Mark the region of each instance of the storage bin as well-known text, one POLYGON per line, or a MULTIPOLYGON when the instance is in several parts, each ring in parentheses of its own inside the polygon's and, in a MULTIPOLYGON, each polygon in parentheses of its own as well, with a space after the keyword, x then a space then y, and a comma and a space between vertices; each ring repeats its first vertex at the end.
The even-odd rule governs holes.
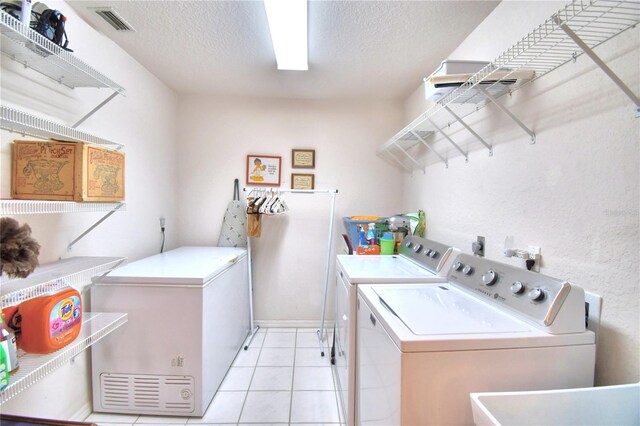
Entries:
POLYGON ((34 199, 32 200, 115 202, 124 200, 124 153, 104 148, 96 145, 76 142, 50 141, 15 141, 12 150, 12 175, 11 196, 16 199, 34 199))
POLYGON ((349 217, 344 217, 343 220, 346 231, 352 245, 353 251, 355 253, 359 243, 359 237, 358 226, 364 226, 365 237, 368 230, 369 223, 375 223, 375 229, 376 238, 382 237, 383 232, 388 230, 387 218, 380 217, 378 220, 353 220, 349 217))

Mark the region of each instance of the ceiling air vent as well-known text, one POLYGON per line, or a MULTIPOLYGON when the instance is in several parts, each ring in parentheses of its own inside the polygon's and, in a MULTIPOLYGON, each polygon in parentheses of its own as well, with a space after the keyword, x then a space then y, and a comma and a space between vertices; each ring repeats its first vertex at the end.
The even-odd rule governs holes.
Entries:
POLYGON ((100 8, 92 8, 96 13, 106 21, 115 29, 118 31, 135 31, 131 25, 117 12, 113 8, 107 7, 102 7, 100 8))

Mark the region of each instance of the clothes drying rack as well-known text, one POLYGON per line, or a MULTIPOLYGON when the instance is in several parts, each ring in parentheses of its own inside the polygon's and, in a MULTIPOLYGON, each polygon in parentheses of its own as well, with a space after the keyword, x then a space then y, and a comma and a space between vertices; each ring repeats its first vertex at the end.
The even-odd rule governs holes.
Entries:
MULTIPOLYGON (((324 348, 323 344, 326 304, 329 285, 329 280, 331 257, 333 238, 333 230, 335 203, 335 199, 339 189, 323 189, 303 190, 266 187, 246 187, 242 189, 245 193, 245 198, 253 191, 267 190, 271 189, 280 193, 307 194, 326 194, 330 195, 331 204, 329 220, 326 264, 324 282, 324 289, 320 327, 317 331, 318 340, 321 356, 324 356, 324 348)), ((254 322, 253 305, 253 294, 252 271, 251 264, 252 260, 251 237, 247 236, 247 252, 248 256, 250 303, 250 322, 251 332, 243 349, 247 350, 249 345, 259 328, 259 326, 255 326, 254 322)))

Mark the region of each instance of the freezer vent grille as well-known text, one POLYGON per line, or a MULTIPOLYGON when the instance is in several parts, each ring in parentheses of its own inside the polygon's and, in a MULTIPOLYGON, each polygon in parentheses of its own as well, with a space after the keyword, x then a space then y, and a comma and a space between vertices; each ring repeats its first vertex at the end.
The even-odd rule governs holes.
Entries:
POLYGON ((95 13, 96 13, 102 18, 110 24, 115 30, 120 31, 135 31, 131 25, 117 12, 112 8, 94 8, 95 13))
POLYGON ((100 377, 101 383, 101 402, 104 409, 120 409, 135 410, 153 413, 190 413, 194 411, 194 381, 192 376, 167 376, 133 375, 103 373, 100 377))

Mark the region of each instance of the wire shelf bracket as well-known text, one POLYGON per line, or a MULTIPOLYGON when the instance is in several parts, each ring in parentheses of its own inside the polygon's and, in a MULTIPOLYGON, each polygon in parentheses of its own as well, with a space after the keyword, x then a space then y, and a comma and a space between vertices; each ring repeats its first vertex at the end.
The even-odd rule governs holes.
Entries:
POLYGON ((557 16, 552 19, 583 51, 622 91, 635 105, 635 117, 640 119, 640 99, 604 62, 564 21, 557 16))
POLYGON ((96 222, 80 235, 76 238, 68 245, 67 250, 70 251, 74 245, 88 234, 99 225, 113 214, 119 210, 124 204, 117 205, 109 212, 96 222))
POLYGON ((507 108, 499 103, 496 98, 491 95, 484 87, 478 86, 478 88, 486 97, 489 100, 502 112, 510 118, 530 136, 530 143, 535 145, 536 139, 535 133, 531 130, 517 117, 507 108))
POLYGON ((458 145, 438 126, 432 119, 428 118, 428 120, 436 130, 448 140, 464 157, 465 158, 465 162, 468 163, 469 159, 468 158, 468 153, 461 149, 459 145, 458 145))
MULTIPOLYGON (((421 143, 433 153, 444 163, 446 169, 447 167, 448 169, 448 163, 447 159, 446 159, 428 144, 419 134, 412 130, 409 132, 414 135, 421 143)), ((423 171, 424 173, 424 168, 423 171)))
POLYGON ((493 156, 493 150, 491 145, 489 144, 479 135, 461 118, 448 106, 443 107, 453 116, 456 121, 457 121, 470 133, 481 143, 487 148, 489 152, 489 156, 493 156))

